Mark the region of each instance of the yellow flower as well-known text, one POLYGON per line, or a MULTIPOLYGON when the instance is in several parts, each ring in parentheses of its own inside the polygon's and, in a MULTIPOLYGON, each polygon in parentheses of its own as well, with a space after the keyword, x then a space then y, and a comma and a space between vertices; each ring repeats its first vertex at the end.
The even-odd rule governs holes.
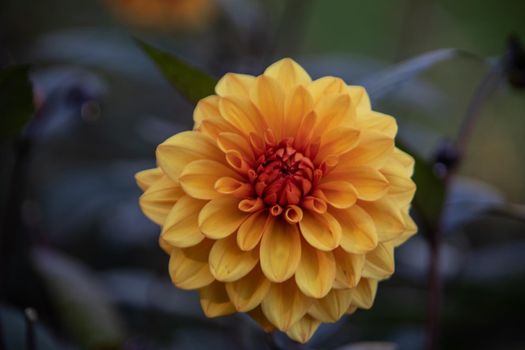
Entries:
POLYGON ((132 24, 145 28, 166 30, 179 29, 194 29, 202 26, 206 24, 215 12, 215 7, 214 0, 106 0, 111 9, 120 17, 132 24))
POLYGON ((292 59, 284 59, 272 65, 260 76, 226 74, 215 87, 216 94, 202 99, 194 111, 195 130, 177 134, 158 146, 156 155, 159 167, 137 173, 138 184, 145 191, 139 202, 146 216, 161 226, 160 245, 170 256, 169 271, 173 282, 178 288, 200 290, 201 305, 206 315, 212 317, 238 312, 247 312, 267 331, 278 329, 297 341, 307 342, 321 322, 334 322, 359 308, 366 309, 372 307, 378 281, 388 278, 394 271, 394 249, 417 231, 408 211, 416 188, 411 178, 414 162, 412 157, 395 147, 396 121, 390 116, 373 111, 364 87, 346 85, 340 78, 325 77, 312 81, 308 74, 292 59))

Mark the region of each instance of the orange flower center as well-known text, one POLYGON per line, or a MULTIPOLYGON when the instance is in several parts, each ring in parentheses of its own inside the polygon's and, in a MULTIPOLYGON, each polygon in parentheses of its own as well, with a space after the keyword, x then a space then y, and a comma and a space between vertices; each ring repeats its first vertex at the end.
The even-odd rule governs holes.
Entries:
POLYGON ((314 189, 319 180, 322 175, 322 171, 316 168, 311 159, 298 150, 293 147, 293 138, 288 138, 275 145, 266 144, 266 149, 256 160, 254 170, 252 174, 255 193, 269 206, 277 205, 281 206, 294 205, 300 203, 302 199, 314 189))

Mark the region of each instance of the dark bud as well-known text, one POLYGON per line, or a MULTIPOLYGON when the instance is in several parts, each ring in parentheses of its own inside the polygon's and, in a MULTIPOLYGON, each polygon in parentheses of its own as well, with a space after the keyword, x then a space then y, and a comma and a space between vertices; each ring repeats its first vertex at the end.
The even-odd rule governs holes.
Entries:
POLYGON ((458 163, 460 156, 455 144, 448 140, 443 140, 441 142, 436 150, 434 157, 434 170, 436 174, 440 177, 445 177, 451 170, 455 169, 458 163))
POLYGON ((507 79, 512 86, 516 88, 525 88, 525 50, 523 44, 520 39, 516 34, 511 34, 508 39, 507 51, 506 68, 507 79))

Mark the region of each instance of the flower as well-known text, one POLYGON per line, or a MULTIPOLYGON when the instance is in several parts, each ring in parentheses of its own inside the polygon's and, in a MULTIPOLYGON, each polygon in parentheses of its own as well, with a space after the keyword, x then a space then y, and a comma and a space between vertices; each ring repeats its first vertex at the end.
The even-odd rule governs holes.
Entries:
POLYGON ((214 0, 106 0, 107 3, 117 16, 132 24, 142 27, 152 29, 170 30, 175 29, 193 29, 201 27, 209 21, 215 11, 215 7, 214 0))
POLYGON ((266 330, 280 329, 297 341, 306 342, 322 322, 334 322, 359 308, 367 309, 372 306, 378 282, 389 277, 394 271, 394 249, 416 232, 416 227, 409 215, 409 206, 415 192, 415 185, 411 179, 414 163, 413 158, 394 146, 397 124, 393 117, 373 111, 364 87, 346 85, 340 78, 325 77, 312 81, 304 69, 291 59, 284 59, 272 65, 261 75, 226 74, 217 84, 214 95, 201 99, 194 112, 195 130, 176 134, 158 146, 156 154, 159 167, 137 173, 138 184, 145 191, 139 202, 146 216, 161 226, 160 245, 170 257, 169 270, 173 282, 178 288, 200 290, 201 305, 206 315, 212 317, 245 311, 266 330))

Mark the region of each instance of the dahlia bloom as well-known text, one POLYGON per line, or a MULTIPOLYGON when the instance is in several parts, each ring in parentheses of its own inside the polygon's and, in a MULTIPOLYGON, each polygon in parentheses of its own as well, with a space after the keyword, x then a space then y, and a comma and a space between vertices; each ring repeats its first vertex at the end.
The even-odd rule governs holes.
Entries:
POLYGON ((246 312, 267 331, 278 329, 297 341, 306 342, 322 322, 334 322, 359 308, 367 309, 372 306, 378 282, 389 277, 394 271, 394 249, 416 232, 416 227, 409 215, 409 207, 415 191, 412 175, 414 162, 412 157, 395 147, 396 121, 390 116, 373 111, 364 87, 346 85, 340 78, 326 77, 314 80, 294 60, 284 59, 272 65, 261 75, 226 74, 217 84, 214 95, 201 99, 194 111, 195 130, 176 134, 157 147, 158 167, 137 173, 137 182, 144 192, 139 201, 145 215, 161 226, 160 245, 170 257, 169 272, 173 283, 181 289, 199 289, 202 309, 209 318, 239 312, 246 312))
POLYGON ((214 0, 106 0, 108 4, 115 14, 130 23, 145 28, 166 30, 177 29, 193 29, 203 26, 211 17, 215 11, 215 7, 214 0))

